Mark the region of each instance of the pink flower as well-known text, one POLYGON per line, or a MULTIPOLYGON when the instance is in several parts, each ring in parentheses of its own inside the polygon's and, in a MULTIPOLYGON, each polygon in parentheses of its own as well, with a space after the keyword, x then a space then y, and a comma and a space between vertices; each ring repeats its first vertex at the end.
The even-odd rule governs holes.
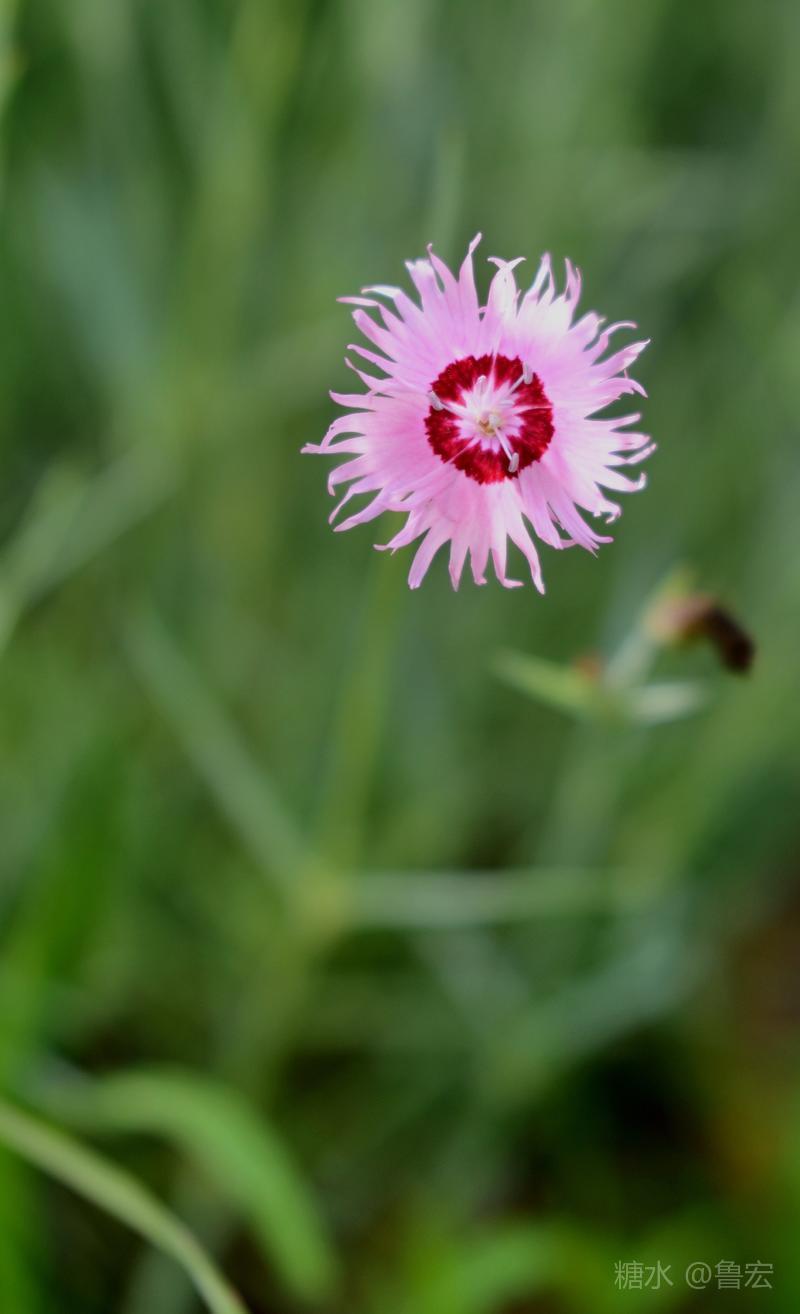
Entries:
POLYGON ((329 474, 329 492, 349 483, 330 520, 356 495, 371 495, 367 504, 336 527, 342 531, 392 510, 406 514, 405 524, 385 547, 395 550, 421 538, 411 566, 409 585, 418 588, 436 552, 447 542, 452 585, 457 588, 468 553, 475 582, 483 585, 489 553, 499 582, 510 588, 520 583, 505 574, 509 538, 527 559, 534 585, 544 592, 539 560, 531 532, 556 549, 577 544, 593 552, 605 539, 588 526, 580 511, 614 521, 621 510, 602 490, 635 491, 645 486, 644 474, 631 481, 619 469, 647 458, 654 448, 646 435, 628 430, 641 417, 591 418, 625 394, 645 392, 626 372, 647 344, 642 340, 605 355, 613 332, 636 325, 621 322, 603 329, 604 320, 591 312, 572 322, 581 287, 580 273, 567 261, 565 289, 558 295, 548 255, 542 258, 534 284, 520 296, 512 262, 498 260, 485 307, 480 305, 475 286, 472 256, 478 237, 472 243, 457 278, 429 247, 428 259, 407 264, 421 304, 396 287, 380 286, 364 289, 369 296, 348 298, 356 325, 376 350, 352 344, 351 349, 382 372, 380 377, 350 364, 367 389, 364 393, 330 395, 349 412, 333 421, 321 444, 308 444, 303 451, 350 457, 329 474))

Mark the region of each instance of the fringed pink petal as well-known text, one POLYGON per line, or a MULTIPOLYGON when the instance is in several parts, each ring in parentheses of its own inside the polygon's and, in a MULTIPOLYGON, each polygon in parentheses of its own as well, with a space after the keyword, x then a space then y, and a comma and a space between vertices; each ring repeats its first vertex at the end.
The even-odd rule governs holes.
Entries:
POLYGON ((448 536, 447 529, 441 525, 438 525, 428 531, 416 553, 409 574, 408 582, 411 589, 415 589, 419 587, 435 555, 447 540, 448 536))
POLYGON ((458 590, 466 557, 470 544, 468 528, 460 525, 455 531, 452 539, 449 563, 449 572, 453 589, 458 590))

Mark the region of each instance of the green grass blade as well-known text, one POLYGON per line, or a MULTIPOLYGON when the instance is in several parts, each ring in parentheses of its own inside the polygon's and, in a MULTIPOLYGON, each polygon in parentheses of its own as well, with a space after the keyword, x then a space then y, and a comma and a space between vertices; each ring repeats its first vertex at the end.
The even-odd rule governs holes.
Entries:
POLYGON ((247 850, 278 886, 285 888, 305 861, 305 845, 285 811, 260 764, 256 762, 211 694, 153 614, 141 613, 126 627, 127 651, 136 670, 153 699, 171 725, 193 766, 207 785, 247 850))
POLYGON ((565 868, 532 869, 519 871, 397 872, 367 874, 358 884, 349 913, 353 929, 385 929, 458 928, 591 914, 601 911, 621 912, 638 910, 649 895, 630 875, 622 870, 565 868))
POLYGON ((150 447, 138 446, 113 460, 95 474, 85 475, 57 464, 44 475, 25 519, 14 537, 4 546, 0 562, 0 651, 7 645, 23 613, 153 511, 173 491, 177 469, 150 447))
POLYGON ((189 1231, 155 1199, 139 1182, 95 1152, 0 1099, 0 1142, 137 1233, 182 1265, 211 1314, 245 1314, 245 1307, 189 1231))
POLYGON ((501 680, 547 706, 577 717, 593 717, 603 710, 603 695, 598 684, 584 672, 574 667, 563 666, 532 655, 509 651, 497 653, 494 663, 494 672, 501 680))
POLYGON ((46 1248, 35 1185, 28 1164, 6 1151, 0 1151, 0 1310, 7 1310, 17 1314, 43 1314, 47 1301, 44 1277, 47 1271, 46 1248))
POLYGON ((364 819, 367 812, 375 758, 388 694, 388 676, 396 641, 396 629, 405 576, 396 563, 383 557, 375 561, 366 587, 362 613, 353 644, 353 656, 344 680, 327 769, 318 833, 318 847, 327 860, 345 870, 356 865, 363 837, 364 819))
POLYGON ((272 1261, 287 1289, 302 1300, 319 1301, 331 1293, 337 1266, 314 1201, 282 1138, 229 1088, 196 1075, 175 1070, 139 1070, 118 1074, 96 1082, 74 1080, 56 1083, 46 1093, 48 1109, 59 1118, 88 1131, 150 1133, 164 1137, 181 1148, 217 1185, 247 1218, 265 1256, 272 1261))

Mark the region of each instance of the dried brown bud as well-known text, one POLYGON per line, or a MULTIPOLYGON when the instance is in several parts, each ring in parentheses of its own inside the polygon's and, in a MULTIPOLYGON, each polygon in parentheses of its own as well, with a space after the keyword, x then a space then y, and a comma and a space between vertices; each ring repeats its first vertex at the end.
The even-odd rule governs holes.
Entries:
POLYGON ((755 656, 756 646, 752 637, 732 614, 710 595, 695 594, 669 603, 658 618, 657 627, 661 640, 675 642, 699 640, 707 640, 716 651, 721 663, 726 669, 739 673, 747 672, 751 667, 755 656))

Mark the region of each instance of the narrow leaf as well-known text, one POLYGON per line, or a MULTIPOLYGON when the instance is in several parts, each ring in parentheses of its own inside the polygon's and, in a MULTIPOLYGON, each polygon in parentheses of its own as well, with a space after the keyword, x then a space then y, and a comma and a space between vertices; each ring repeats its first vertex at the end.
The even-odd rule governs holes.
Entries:
POLYGON ((155 1199, 139 1182, 95 1152, 0 1099, 0 1142, 13 1151, 129 1227, 181 1265, 212 1314, 246 1314, 245 1307, 187 1228, 155 1199))
POLYGON ((155 615, 142 612, 127 630, 127 652, 143 683, 173 729, 194 768, 203 779, 247 851, 276 884, 284 888, 291 883, 306 859, 305 845, 294 824, 285 811, 261 765, 254 758, 208 688, 172 640, 155 615))
POLYGON ((576 668, 563 666, 531 655, 508 651, 498 653, 494 663, 495 672, 502 680, 546 705, 573 715, 587 716, 597 711, 602 697, 596 682, 592 681, 586 673, 576 668))
POLYGON ((312 1197, 281 1137, 230 1088, 186 1072, 153 1069, 125 1072, 94 1082, 75 1078, 53 1084, 45 1092, 47 1106, 59 1119, 92 1131, 159 1134, 182 1148, 208 1175, 247 1218, 265 1254, 271 1259, 288 1289, 301 1299, 319 1300, 329 1294, 335 1278, 335 1260, 312 1197))

